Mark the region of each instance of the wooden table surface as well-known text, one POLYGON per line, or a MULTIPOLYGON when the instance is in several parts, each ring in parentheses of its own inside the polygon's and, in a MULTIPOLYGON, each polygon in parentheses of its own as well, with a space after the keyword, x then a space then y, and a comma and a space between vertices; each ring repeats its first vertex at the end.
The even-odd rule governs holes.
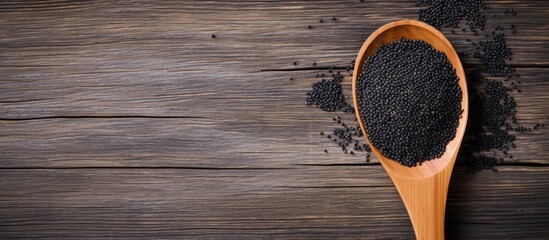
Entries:
MULTIPOLYGON (((305 95, 317 72, 325 72, 329 66, 344 67, 352 60, 365 39, 381 24, 404 18, 418 19, 415 1, 319 1, 298 0, 294 1, 41 1, 0 1, 0 238, 164 238, 253 239, 257 238, 364 239, 414 239, 413 230, 397 192, 376 159, 366 164, 363 153, 352 156, 338 152, 336 146, 317 134, 337 126, 330 118, 337 114, 350 121, 353 115, 324 112, 305 105, 305 95)), ((513 158, 498 167, 499 172, 486 171, 469 175, 461 162, 454 170, 447 205, 446 234, 448 239, 547 239, 549 235, 549 127, 518 134, 513 158)), ((517 25, 517 34, 507 34, 507 42, 514 54, 511 63, 521 75, 523 93, 511 92, 518 104, 517 117, 524 125, 549 122, 549 1, 494 1, 487 1, 487 30, 499 25, 517 25), (518 16, 508 18, 502 13, 509 8, 517 10, 518 16)), ((471 51, 472 45, 465 40, 472 33, 443 29, 458 51, 471 51)), ((478 62, 471 57, 464 57, 465 68, 477 67, 478 62)), ((343 84, 348 95, 350 89, 350 77, 345 77, 343 84)))

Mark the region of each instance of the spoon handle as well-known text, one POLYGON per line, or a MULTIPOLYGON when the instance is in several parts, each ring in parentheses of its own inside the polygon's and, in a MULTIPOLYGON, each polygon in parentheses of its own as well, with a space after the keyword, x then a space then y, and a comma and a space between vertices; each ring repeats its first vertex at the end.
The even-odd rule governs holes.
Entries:
POLYGON ((392 176, 393 181, 398 190, 405 205, 414 228, 415 234, 418 240, 444 240, 444 229, 445 211, 448 187, 451 173, 451 167, 446 169, 434 175, 428 177, 417 179, 403 179, 398 176, 392 176))

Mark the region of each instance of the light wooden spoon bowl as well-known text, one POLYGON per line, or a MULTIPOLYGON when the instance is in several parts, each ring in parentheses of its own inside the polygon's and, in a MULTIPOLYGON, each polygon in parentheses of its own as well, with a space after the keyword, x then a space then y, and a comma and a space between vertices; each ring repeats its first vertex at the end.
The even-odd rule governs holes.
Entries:
POLYGON ((457 54, 448 40, 436 29, 422 22, 411 20, 401 20, 386 24, 374 32, 364 43, 356 59, 352 82, 353 92, 353 100, 357 119, 373 152, 387 172, 395 185, 405 205, 414 228, 415 234, 418 240, 444 239, 444 223, 447 192, 452 171, 466 127, 468 112, 468 98, 466 80, 463 68, 457 54), (408 167, 386 157, 369 141, 367 131, 359 113, 358 96, 356 89, 358 79, 365 61, 368 57, 374 54, 381 45, 393 42, 402 37, 422 40, 429 43, 436 49, 445 53, 451 63, 456 70, 462 94, 461 106, 463 111, 455 137, 446 147, 445 153, 439 158, 426 161, 416 167, 408 167))

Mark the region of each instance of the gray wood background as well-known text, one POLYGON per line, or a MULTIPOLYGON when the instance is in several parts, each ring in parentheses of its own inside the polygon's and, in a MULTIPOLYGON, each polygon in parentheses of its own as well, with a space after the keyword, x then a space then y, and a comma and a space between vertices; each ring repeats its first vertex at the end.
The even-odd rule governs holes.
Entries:
MULTIPOLYGON (((404 207, 390 180, 376 160, 366 163, 363 154, 345 155, 318 133, 335 127, 330 114, 304 104, 306 92, 318 72, 325 71, 330 65, 347 67, 368 35, 384 23, 403 18, 417 19, 415 1, 300 1, 0 1, 0 238, 164 238, 251 239, 255 238, 302 239, 414 239, 413 231, 404 207)), ((549 237, 549 127, 518 135, 513 159, 504 163, 497 173, 486 171, 474 175, 465 173, 465 167, 459 163, 455 170, 448 199, 446 233, 448 239, 541 239, 549 237)), ((528 126, 538 123, 549 125, 549 1, 495 1, 488 1, 487 28, 517 25, 517 34, 507 34, 507 42, 513 52, 512 64, 521 75, 523 93, 512 93, 518 102, 518 120, 528 126), (518 11, 517 17, 507 17, 502 14, 507 7, 518 11)), ((482 39, 467 32, 443 30, 458 51, 472 51, 466 37, 482 39)), ((467 56, 463 62, 468 69, 479 63, 467 56)), ((349 92, 351 78, 345 77, 344 86, 349 92)), ((337 114, 350 121, 352 115, 337 114)))

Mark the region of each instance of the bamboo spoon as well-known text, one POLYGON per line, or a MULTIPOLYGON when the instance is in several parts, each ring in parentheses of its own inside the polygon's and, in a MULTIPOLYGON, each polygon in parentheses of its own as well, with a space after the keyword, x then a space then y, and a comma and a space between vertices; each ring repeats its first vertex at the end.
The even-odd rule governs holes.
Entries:
POLYGON ((352 82, 353 92, 353 100, 357 119, 372 150, 385 169, 395 185, 405 205, 414 228, 416 238, 420 240, 435 240, 444 239, 444 223, 447 192, 452 171, 465 130, 468 116, 468 98, 466 82, 464 71, 458 56, 448 40, 436 29, 422 22, 410 20, 401 20, 386 24, 374 32, 366 41, 360 50, 356 59, 352 82), (386 44, 397 40, 402 37, 413 39, 419 39, 430 43, 435 49, 444 52, 455 69, 459 79, 458 83, 462 91, 461 107, 464 110, 454 139, 448 143, 445 153, 439 159, 433 159, 415 167, 408 167, 386 157, 369 141, 367 131, 359 113, 358 96, 356 90, 358 77, 362 71, 363 64, 368 57, 374 54, 381 44, 386 44))

